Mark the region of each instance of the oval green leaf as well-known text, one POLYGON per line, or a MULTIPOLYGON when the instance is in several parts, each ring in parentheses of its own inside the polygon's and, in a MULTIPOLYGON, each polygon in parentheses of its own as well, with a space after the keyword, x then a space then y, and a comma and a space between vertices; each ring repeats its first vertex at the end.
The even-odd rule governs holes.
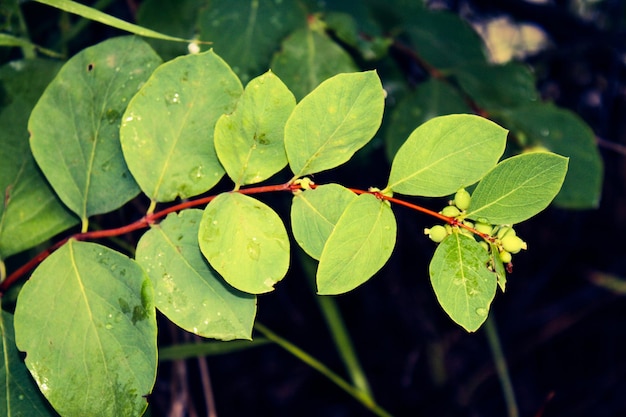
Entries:
POLYGON ((221 115, 215 127, 215 148, 219 159, 229 176, 237 186, 257 183, 269 178, 287 165, 287 158, 284 146, 284 130, 285 124, 296 104, 294 96, 278 77, 270 71, 250 81, 232 114, 221 115))
POLYGON ((0 390, 3 394, 0 401, 0 415, 7 417, 50 417, 56 414, 52 411, 30 375, 15 345, 13 319, 12 315, 2 310, 0 314, 0 353, 2 360, 0 360, 0 390))
POLYGON ((507 130, 488 120, 479 116, 464 114, 457 114, 433 118, 414 130, 406 141, 398 151, 393 161, 389 181, 387 188, 401 194, 434 197, 446 196, 465 186, 469 186, 477 181, 495 165, 503 153, 506 144, 507 130))
POLYGON ((0 259, 33 247, 77 223, 78 218, 69 211, 58 198, 35 163, 29 147, 27 125, 29 116, 38 98, 60 68, 60 64, 48 60, 30 60, 14 61, 0 68, 0 82, 5 92, 4 101, 6 105, 0 104, 0 165, 0 207, 0 259))
POLYGON ((43 394, 62 416, 122 416, 141 415, 147 406, 146 396, 150 393, 156 377, 157 355, 156 337, 157 331, 152 284, 139 265, 125 256, 101 245, 71 240, 41 263, 19 294, 15 315, 16 346, 26 353, 26 364, 43 394))
POLYGON ((123 37, 108 40, 80 52, 66 63, 48 87, 31 113, 28 128, 31 133, 31 148, 34 157, 45 176, 61 199, 85 224, 89 216, 115 210, 138 194, 139 188, 129 172, 123 157, 119 140, 119 125, 129 100, 161 61, 152 49, 141 39, 134 37, 123 37))
POLYGON ((122 148, 129 168, 144 193, 154 201, 167 202, 179 197, 186 198, 206 192, 220 180, 224 172, 215 152, 213 134, 216 122, 221 115, 232 111, 243 89, 239 80, 226 63, 212 51, 201 54, 179 57, 160 66, 132 100, 123 118, 121 129, 122 148))
POLYGON ((327 240, 321 255, 316 278, 318 294, 323 295, 329 295, 345 293, 359 286, 368 280, 387 262, 395 246, 397 226, 393 213, 388 203, 380 200, 370 194, 364 194, 359 196, 347 206, 327 240))
POLYGON ((330 169, 347 162, 355 152, 369 142, 380 126, 384 107, 384 93, 380 80, 374 70, 360 73, 340 74, 325 81, 299 103, 289 118, 285 127, 285 145, 290 167, 297 177, 330 169))
POLYGON ((202 214, 201 210, 192 209, 168 215, 166 219, 146 232, 137 245, 136 259, 139 264, 144 267, 155 288, 155 306, 173 322, 187 331, 203 336, 222 340, 243 339, 251 339, 252 328, 256 312, 256 297, 236 290, 225 282, 208 264, 200 251, 198 243, 198 232, 202 214))
POLYGON ((357 72, 359 68, 348 53, 325 33, 309 28, 303 28, 297 30, 284 40, 280 51, 275 54, 270 67, 286 84, 299 101, 319 86, 321 82, 337 74, 357 72))
POLYGON ((326 184, 294 195, 291 210, 291 222, 294 238, 306 253, 313 258, 319 260, 326 242, 334 227, 348 205, 356 198, 355 194, 346 188, 337 184, 326 184))
POLYGON ((472 238, 459 233, 453 233, 444 239, 438 246, 429 265, 429 271, 431 283, 439 303, 450 318, 469 332, 476 331, 487 318, 491 302, 495 296, 497 281, 496 275, 487 269, 490 254, 472 238))
POLYGON ((467 217, 473 219, 485 218, 493 224, 516 224, 534 216, 547 207, 557 194, 562 186, 567 171, 568 159, 562 156, 547 152, 532 152, 509 158, 501 162, 480 181, 473 193, 470 205, 467 211, 467 217))
POLYGON ((213 268, 232 286, 242 291, 253 294, 265 293, 273 290, 275 284, 283 278, 288 271, 290 251, 289 240, 284 226, 280 218, 270 207, 251 197, 238 193, 222 193, 211 201, 204 211, 198 235, 200 249, 213 268))

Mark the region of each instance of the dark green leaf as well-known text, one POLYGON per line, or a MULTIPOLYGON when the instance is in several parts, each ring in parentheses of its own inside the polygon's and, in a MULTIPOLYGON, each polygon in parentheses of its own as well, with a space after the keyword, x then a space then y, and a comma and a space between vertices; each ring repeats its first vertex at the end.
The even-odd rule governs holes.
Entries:
POLYGON ((355 199, 345 209, 327 240, 321 255, 316 278, 319 295, 341 294, 350 291, 370 279, 388 261, 395 245, 397 227, 393 213, 388 203, 380 200, 370 194, 362 194, 355 199))
POLYGON ((156 377, 157 355, 156 339, 157 331, 152 284, 139 265, 125 256, 101 245, 71 240, 45 260, 36 270, 20 292, 15 313, 15 327, 17 348, 26 352, 26 364, 43 394, 62 416, 133 416, 142 414, 147 405, 145 396, 150 393, 156 377))
POLYGON ((249 82, 233 113, 222 115, 215 126, 215 146, 217 154, 227 173, 237 186, 257 183, 269 178, 287 165, 287 158, 284 145, 284 125, 296 105, 294 96, 281 81, 270 71, 249 82))
POLYGON ((236 290, 224 282, 222 278, 212 270, 200 252, 197 236, 202 215, 202 210, 190 209, 177 214, 172 213, 162 222, 155 226, 142 237, 137 246, 136 258, 138 263, 143 266, 151 279, 155 288, 155 306, 172 321, 184 329, 204 337, 228 340, 239 338, 250 339, 256 310, 256 297, 236 290))
POLYGON ((463 66, 457 69, 453 73, 460 86, 465 92, 481 109, 492 110, 501 110, 502 108, 519 106, 534 102, 539 99, 535 86, 536 82, 528 67, 521 64, 512 62, 504 65, 491 65, 484 63, 463 66))
POLYGON ((277 47, 281 39, 297 27, 305 24, 305 16, 304 11, 297 2, 291 1, 286 2, 270 0, 220 0, 212 1, 204 8, 199 17, 200 27, 200 39, 212 41, 212 46, 231 66, 244 83, 252 78, 266 71, 269 66, 269 59, 277 47))
POLYGON ((420 57, 430 65, 440 70, 445 71, 456 67, 465 66, 471 63, 482 62, 486 60, 482 41, 476 32, 456 14, 445 12, 424 10, 411 16, 407 32, 413 47, 418 52, 420 57))
POLYGON ((0 317, 0 351, 2 359, 0 363, 0 390, 3 394, 0 403, 0 415, 7 417, 48 417, 56 415, 50 408, 45 399, 41 394, 37 386, 31 377, 15 345, 13 322, 13 316, 2 310, 0 317))
POLYGON ((281 51, 276 54, 271 63, 271 68, 285 83, 299 101, 312 91, 323 81, 339 73, 357 72, 358 68, 348 53, 324 33, 310 28, 297 30, 282 43, 281 51))
POLYGON ((280 218, 270 207, 251 197, 237 193, 222 193, 211 201, 204 211, 198 236, 200 249, 211 265, 229 284, 242 291, 254 294, 265 293, 273 290, 275 284, 286 275, 289 265, 289 240, 284 226, 280 218))
POLYGON ((31 134, 31 148, 36 161, 62 201, 81 218, 85 230, 88 216, 115 210, 138 194, 139 188, 129 172, 123 157, 119 141, 119 127, 122 115, 130 99, 161 60, 145 42, 135 37, 123 37, 108 40, 80 52, 66 63, 44 93, 32 112, 28 127, 31 134))
POLYGON ((243 89, 238 79, 227 64, 213 52, 180 57, 160 66, 131 101, 124 115, 121 130, 122 149, 130 170, 144 193, 154 201, 167 202, 179 197, 186 198, 200 194, 212 188, 223 177, 224 171, 215 152, 213 136, 216 121, 221 115, 232 111, 243 89))
POLYGON ((4 106, 0 107, 0 164, 0 259, 32 247, 77 223, 78 219, 64 207, 37 167, 30 151, 27 126, 28 117, 40 95, 61 66, 49 60, 24 60, 14 62, 0 68, 0 82, 5 89, 4 106))
POLYGON ((486 218, 491 224, 516 224, 536 215, 548 206, 560 190, 567 171, 568 159, 559 155, 547 152, 532 152, 509 158, 501 162, 480 181, 473 193, 469 209, 467 211, 467 217, 473 219, 486 218))
POLYGON ((307 254, 315 259, 319 260, 326 242, 346 207, 356 198, 355 194, 346 188, 337 184, 327 184, 294 195, 291 211, 291 221, 294 238, 307 254))
POLYGON ((505 148, 507 131, 493 122, 478 116, 458 114, 433 118, 416 129, 398 151, 393 161, 389 181, 387 188, 402 194, 435 197, 449 195, 464 186, 468 186, 476 182, 497 163, 505 148))
POLYGON ((347 162, 355 152, 369 142, 380 126, 384 107, 384 93, 380 80, 374 70, 360 73, 339 74, 325 81, 299 103, 287 121, 285 128, 285 146, 290 167, 297 177, 330 169, 347 162))
POLYGON ((457 323, 470 332, 476 331, 487 318, 491 302, 495 296, 497 279, 495 274, 487 269, 490 254, 472 238, 459 233, 452 233, 439 244, 430 263, 429 270, 432 285, 437 298, 444 311, 457 323))
POLYGON ((538 146, 546 148, 551 151, 570 158, 568 172, 563 187, 555 199, 554 203, 559 206, 572 209, 585 209, 594 208, 599 205, 602 190, 603 170, 603 162, 595 141, 595 134, 591 129, 580 117, 568 110, 559 108, 551 104, 541 103, 536 103, 521 108, 517 108, 498 113, 505 125, 528 147, 538 146))

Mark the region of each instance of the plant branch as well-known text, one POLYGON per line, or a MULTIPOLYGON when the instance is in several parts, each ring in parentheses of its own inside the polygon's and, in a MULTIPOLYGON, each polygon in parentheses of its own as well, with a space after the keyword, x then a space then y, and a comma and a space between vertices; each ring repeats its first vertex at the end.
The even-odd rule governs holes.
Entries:
POLYGON ((309 366, 321 373, 349 394, 376 415, 382 417, 392 417, 392 415, 376 404, 374 400, 363 392, 352 386, 326 366, 310 355, 291 343, 276 334, 263 325, 257 322, 254 326, 256 330, 309 366))
POLYGON ((504 356, 497 331, 494 318, 490 314, 485 323, 485 330, 488 342, 495 364, 496 370, 503 393, 505 402, 507 406, 507 415, 510 417, 519 417, 519 412, 511 379, 509 374, 505 356, 504 356))

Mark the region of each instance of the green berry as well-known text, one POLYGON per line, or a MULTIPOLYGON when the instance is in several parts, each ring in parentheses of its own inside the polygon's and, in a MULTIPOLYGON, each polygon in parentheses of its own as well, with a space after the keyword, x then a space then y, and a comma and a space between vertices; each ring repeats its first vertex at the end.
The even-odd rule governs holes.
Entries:
POLYGON ((497 237, 498 239, 502 239, 506 236, 508 235, 515 236, 516 234, 515 230, 512 227, 508 226, 500 226, 497 233, 497 237))
POLYGON ((478 232, 488 235, 492 235, 491 234, 493 230, 493 226, 489 224, 481 222, 477 222, 474 227, 478 232))
POLYGON ((445 206, 441 212, 444 216, 451 217, 457 217, 459 214, 460 216, 460 211, 457 207, 453 206, 445 206))
POLYGON ((483 247, 488 253, 490 250, 490 246, 486 241, 482 240, 479 243, 481 247, 483 247))
POLYGON ((527 244, 520 238, 518 236, 507 233, 501 240, 502 247, 504 250, 514 254, 518 253, 521 249, 527 249, 527 244))
POLYGON ((428 234, 429 238, 433 241, 437 243, 441 242, 448 234, 445 227, 441 225, 436 225, 428 229, 428 228, 424 230, 425 234, 428 234))
POLYGON ((470 205, 471 197, 469 193, 464 188, 460 188, 456 193, 454 197, 454 204, 461 210, 466 210, 468 209, 470 205))
POLYGON ((502 262, 505 263, 510 263, 512 259, 512 254, 506 250, 504 251, 499 252, 499 256, 502 262))

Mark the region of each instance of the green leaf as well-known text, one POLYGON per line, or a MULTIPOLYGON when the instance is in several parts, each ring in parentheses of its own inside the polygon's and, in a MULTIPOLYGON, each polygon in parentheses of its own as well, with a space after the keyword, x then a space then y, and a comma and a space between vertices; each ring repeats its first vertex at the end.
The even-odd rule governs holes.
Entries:
POLYGON ((47 55, 53 57, 58 58, 62 57, 62 55, 52 50, 41 47, 30 42, 28 39, 16 37, 5 33, 0 33, 0 46, 4 46, 26 48, 30 48, 34 50, 38 50, 47 55))
MULTIPOLYGON (((171 35, 189 39, 193 38, 198 29, 198 15, 202 4, 196 0, 178 0, 174 2, 170 0, 145 0, 140 3, 136 16, 137 23, 148 28, 156 28, 171 35)), ((166 62, 178 56, 186 54, 189 46, 179 42, 174 42, 152 38, 146 40, 166 62)))
POLYGON ((595 135, 591 129, 579 116, 572 112, 547 103, 535 103, 522 107, 504 111, 497 114, 519 139, 529 147, 536 146, 544 147, 553 152, 570 158, 568 171, 564 184, 554 202, 558 206, 571 209, 588 209, 598 207, 601 198, 603 175, 603 161, 596 144, 595 135))
POLYGON ((491 224, 515 224, 531 218, 546 208, 558 193, 564 180, 567 171, 568 159, 559 155, 547 152, 533 152, 512 157, 502 161, 479 182, 472 195, 471 203, 466 216, 472 219, 486 218, 491 224))
POLYGON ((453 233, 444 239, 438 246, 429 265, 429 271, 432 285, 439 303, 452 320, 470 332, 476 331, 487 318, 490 305, 495 295, 496 289, 496 275, 487 269, 490 254, 472 238, 459 233, 453 233))
POLYGON ((360 73, 340 74, 325 81, 299 103, 289 118, 285 127, 285 145, 290 167, 297 177, 330 169, 347 162, 355 152, 369 142, 380 126, 384 107, 384 93, 380 80, 374 70, 360 73))
POLYGON ((17 417, 21 416, 44 417, 56 415, 50 408, 31 377, 20 356, 15 344, 13 321, 13 315, 1 310, 0 321, 0 349, 2 360, 0 364, 0 390, 3 394, 0 403, 0 415, 8 417, 17 417))
POLYGON ((27 353, 26 364, 43 394, 62 416, 122 416, 141 415, 147 406, 146 397, 150 392, 156 377, 157 354, 156 339, 157 333, 152 284, 140 266, 126 256, 100 245, 70 240, 40 264, 19 294, 15 315, 16 346, 27 353))
POLYGON ((316 278, 319 295, 341 294, 350 291, 370 279, 388 261, 395 245, 397 227, 393 213, 388 203, 380 200, 370 194, 362 194, 347 206, 327 240, 321 255, 316 278))
POLYGON ((130 170, 144 193, 154 201, 167 202, 179 197, 186 198, 200 194, 212 188, 223 177, 224 171, 215 152, 213 136, 216 121, 221 115, 232 111, 243 89, 238 79, 227 64, 212 51, 200 54, 180 57, 159 66, 131 102, 124 115, 121 130, 122 149, 130 170))
POLYGON ((518 63, 513 62, 502 65, 492 65, 485 63, 466 65, 454 70, 453 74, 460 86, 475 103, 481 108, 489 111, 494 110, 500 110, 506 107, 514 107, 534 102, 539 99, 536 88, 536 80, 528 67, 518 63))
POLYGON ((109 26, 141 36, 180 42, 191 42, 188 40, 175 37, 164 34, 136 25, 127 22, 102 12, 98 10, 70 0, 34 0, 40 3, 48 5, 65 11, 74 14, 78 15, 90 20, 96 21, 109 26))
POLYGON ((152 227, 140 240, 137 246, 136 260, 145 269, 155 288, 155 306, 174 323, 186 330, 202 336, 224 340, 230 340, 239 338, 250 339, 256 311, 256 297, 236 290, 226 283, 210 267, 200 252, 197 236, 202 215, 202 210, 190 209, 176 214, 171 212, 161 224, 152 227))
POLYGON ((291 222, 294 238, 306 253, 313 258, 319 260, 326 242, 328 238, 345 209, 356 198, 355 194, 346 188, 337 184, 326 184, 294 195, 291 210, 291 222))
POLYGON ((51 237, 77 223, 78 219, 62 204, 37 167, 30 151, 27 126, 29 115, 40 95, 61 66, 49 60, 23 60, 13 62, 0 68, 0 82, 5 91, 3 102, 8 104, 0 108, 0 166, 0 259, 33 247, 51 237))
POLYGON ((280 40, 297 27, 305 24, 306 19, 304 10, 297 2, 289 1, 285 2, 272 0, 223 0, 211 1, 201 12, 199 17, 200 33, 200 38, 212 41, 214 49, 232 66, 234 70, 244 82, 265 71, 269 65, 269 58, 276 49, 280 40))
POLYGON ((33 110, 28 125, 31 136, 31 149, 37 163, 61 199, 83 221, 84 229, 89 216, 115 210, 135 196, 139 190, 125 163, 119 141, 119 126, 122 115, 130 99, 161 60, 145 42, 135 37, 123 37, 108 40, 80 52, 67 62, 50 84, 33 110))
POLYGON ((308 28, 297 30, 283 41, 280 52, 274 55, 271 64, 272 69, 285 83, 299 101, 312 91, 323 81, 337 74, 355 72, 360 70, 349 54, 329 37, 325 33, 308 28))
POLYGON ((270 71, 252 80, 248 84, 233 113, 223 115, 219 118, 215 127, 215 148, 220 161, 236 186, 257 183, 269 178, 287 165, 287 158, 284 146, 284 128, 287 120, 296 105, 294 96, 277 76, 270 71))
POLYGON ((386 151, 389 161, 393 159, 399 149, 414 129, 420 125, 435 117, 449 114, 470 113, 471 109, 457 90, 448 83, 433 78, 417 86, 414 92, 400 101, 391 114, 389 125, 386 131, 385 138, 386 151))
POLYGON ((286 275, 289 265, 289 240, 284 226, 280 218, 270 207, 251 197, 237 193, 222 193, 211 201, 204 211, 198 236, 200 249, 211 265, 229 284, 242 291, 254 294, 264 293, 274 290, 273 286, 286 275))
POLYGON ((410 24, 406 30, 413 47, 419 52, 420 58, 436 69, 443 71, 477 62, 485 62, 486 59, 482 40, 469 24, 462 20, 458 15, 448 12, 424 10, 411 15, 410 24))
POLYGON ((399 193, 407 195, 438 197, 451 194, 463 186, 469 186, 477 181, 496 164, 503 152, 506 144, 507 130, 488 120, 478 116, 462 114, 435 117, 414 130, 406 141, 398 151, 393 161, 389 181, 387 188, 399 193))

